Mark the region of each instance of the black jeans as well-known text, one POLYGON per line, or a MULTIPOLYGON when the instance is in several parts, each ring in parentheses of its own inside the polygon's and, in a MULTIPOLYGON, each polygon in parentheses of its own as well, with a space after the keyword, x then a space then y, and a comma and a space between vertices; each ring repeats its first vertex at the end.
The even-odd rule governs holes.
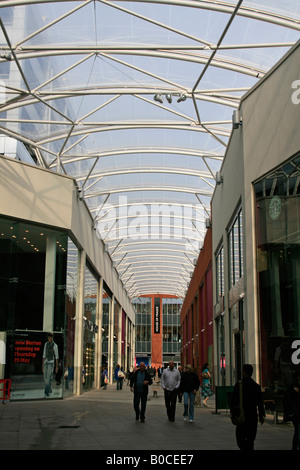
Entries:
POLYGON ((136 392, 135 390, 134 395, 134 408, 136 415, 137 418, 145 419, 145 414, 147 399, 147 394, 142 392, 136 392))
POLYGON ((178 392, 177 390, 170 391, 164 390, 165 406, 166 404, 167 413, 169 420, 173 421, 175 419, 176 403, 178 392))
POLYGON ((300 417, 297 417, 292 420, 294 426, 294 430, 293 443, 292 450, 300 450, 300 417))
POLYGON ((240 450, 254 450, 254 442, 256 437, 257 431, 257 426, 258 424, 256 420, 254 420, 250 422, 245 422, 245 423, 236 427, 236 436, 237 444, 240 450))

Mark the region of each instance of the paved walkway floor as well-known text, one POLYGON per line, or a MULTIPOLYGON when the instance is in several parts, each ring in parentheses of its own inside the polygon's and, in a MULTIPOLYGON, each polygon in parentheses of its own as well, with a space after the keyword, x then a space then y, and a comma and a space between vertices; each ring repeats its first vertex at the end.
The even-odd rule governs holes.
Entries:
MULTIPOLYGON (((14 451, 63 450, 102 451, 105 458, 115 459, 124 455, 139 456, 146 450, 155 455, 162 455, 167 451, 173 455, 190 453, 199 456, 203 450, 218 451, 238 450, 235 439, 235 428, 232 424, 228 412, 215 413, 214 398, 210 402, 210 408, 195 407, 195 419, 193 423, 185 422, 183 418, 183 404, 177 403, 175 423, 169 422, 167 418, 162 390, 155 399, 150 390, 145 423, 136 420, 133 408, 133 394, 125 383, 122 390, 117 391, 115 385, 109 385, 107 390, 95 390, 85 393, 79 397, 72 397, 61 400, 13 401, 0 405, 0 450, 14 451)), ((268 416, 265 425, 259 425, 254 450, 278 451, 290 450, 294 431, 292 424, 273 424, 273 416, 268 416)), ((116 460, 111 462, 106 460, 105 463, 119 464, 116 460)))

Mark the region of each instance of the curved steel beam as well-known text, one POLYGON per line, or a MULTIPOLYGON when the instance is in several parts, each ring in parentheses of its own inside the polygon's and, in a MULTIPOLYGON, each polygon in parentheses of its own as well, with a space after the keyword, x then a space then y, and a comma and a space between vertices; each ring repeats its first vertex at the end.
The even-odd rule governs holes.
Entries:
MULTIPOLYGON (((208 131, 200 125, 194 123, 182 124, 175 123, 166 125, 163 121, 160 122, 144 124, 140 122, 133 123, 129 125, 128 124, 118 125, 105 126, 99 127, 89 127, 81 126, 81 128, 72 132, 72 137, 81 135, 86 134, 90 135, 94 133, 98 133, 111 131, 126 130, 149 129, 159 129, 161 130, 168 129, 190 131, 205 133, 208 131)), ((36 141, 37 145, 41 146, 51 142, 54 142, 58 140, 65 139, 68 135, 68 133, 64 132, 48 138, 44 138, 36 141)), ((217 135, 221 135, 229 138, 231 131, 226 131, 217 129, 213 129, 217 135)))
MULTIPOLYGON (((154 3, 169 5, 181 6, 185 7, 215 11, 232 14, 235 6, 230 3, 223 1, 208 0, 204 1, 180 0, 151 0, 151 2, 144 0, 133 0, 132 3, 154 3)), ((286 16, 284 17, 278 14, 257 8, 246 7, 241 6, 237 14, 245 17, 267 22, 294 29, 300 30, 300 21, 296 19, 286 16)), ((42 1, 38 0, 1 0, 1 7, 21 6, 33 4, 60 2, 62 0, 46 0, 42 1)), ((105 3, 114 7, 117 5, 107 1, 105 3)), ((88 1, 84 1, 82 5, 90 3, 88 1)), ((127 0, 119 0, 119 2, 127 2, 127 0)), ((64 0, 71 3, 74 0, 64 0)))
MULTIPOLYGON (((173 201, 166 201, 162 202, 152 201, 141 201, 137 202, 111 203, 107 208, 104 204, 101 208, 105 207, 105 214, 96 219, 99 220, 104 217, 113 210, 137 206, 143 205, 144 206, 160 206, 162 205, 171 206, 182 208, 188 208, 195 209, 196 212, 201 213, 198 209, 198 205, 196 204, 181 202, 183 203, 177 203, 173 201)), ((99 208, 95 208, 90 210, 91 213, 98 212, 99 216, 99 208)), ((204 209, 205 211, 205 206, 201 204, 204 209)), ((107 220, 112 220, 111 218, 107 220)))
MULTIPOLYGON (((194 170, 190 170, 177 168, 165 168, 159 167, 157 168, 153 167, 149 168, 139 167, 141 168, 124 169, 112 170, 108 171, 104 171, 100 173, 92 173, 90 176, 91 178, 106 177, 121 175, 141 173, 153 173, 174 174, 178 174, 188 176, 192 176, 202 178, 212 178, 212 175, 208 172, 194 170)), ((76 178, 78 182, 85 180, 85 176, 76 178)))
POLYGON ((189 187, 185 188, 171 187, 165 186, 167 187, 149 187, 143 186, 145 187, 138 187, 136 188, 128 187, 98 191, 93 194, 89 194, 85 196, 85 200, 91 198, 104 195, 108 193, 111 194, 122 193, 142 191, 146 192, 149 191, 158 191, 183 192, 193 194, 198 194, 206 196, 212 196, 213 191, 210 191, 202 189, 192 189, 189 187))
MULTIPOLYGON (((157 147, 136 147, 134 148, 116 148, 109 150, 85 154, 73 156, 69 154, 64 157, 62 156, 64 164, 72 163, 92 158, 103 158, 111 156, 121 155, 142 154, 159 154, 163 153, 164 155, 168 154, 172 155, 175 154, 179 155, 192 156, 202 158, 214 159, 222 161, 225 156, 215 153, 211 152, 207 152, 196 149, 183 148, 157 147)), ((68 152, 67 148, 64 153, 68 152)))
MULTIPOLYGON (((61 47, 42 46, 39 51, 33 52, 33 48, 29 48, 28 52, 24 52, 26 48, 22 47, 22 52, 18 52, 18 48, 14 51, 17 59, 19 61, 44 57, 74 55, 89 55, 94 51, 108 58, 112 58, 113 54, 117 55, 153 57, 164 59, 169 59, 194 63, 201 65, 205 65, 210 57, 199 54, 185 54, 178 52, 165 52, 161 50, 144 50, 145 48, 141 50, 127 48, 120 51, 119 47, 115 49, 109 49, 104 53, 98 52, 101 48, 101 46, 97 46, 81 47, 77 46, 70 47, 62 46, 61 47)), ((258 78, 262 78, 266 71, 255 67, 249 64, 235 62, 231 60, 219 58, 215 58, 209 63, 213 67, 220 68, 231 71, 236 72, 258 78)), ((193 50, 193 46, 189 49, 193 50)))
MULTIPOLYGON (((290 17, 282 17, 281 15, 261 9, 241 6, 236 15, 267 22, 294 29, 300 30, 300 21, 290 17)), ((176 0, 151 0, 151 3, 165 4, 201 9, 216 11, 231 14, 234 12, 235 6, 230 3, 223 1, 208 0, 204 1, 176 0)), ((144 3, 143 0, 133 0, 133 3, 144 3)), ((118 0, 121 2, 126 2, 126 0, 118 0)))

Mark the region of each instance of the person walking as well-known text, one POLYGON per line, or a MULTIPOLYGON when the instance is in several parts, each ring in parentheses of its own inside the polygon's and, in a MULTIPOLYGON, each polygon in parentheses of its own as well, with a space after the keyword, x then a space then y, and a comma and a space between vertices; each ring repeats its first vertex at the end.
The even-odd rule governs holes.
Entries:
POLYGON ((297 375, 295 383, 288 389, 285 398, 286 403, 286 407, 285 414, 286 414, 285 421, 292 421, 294 428, 294 433, 292 443, 292 450, 300 450, 300 371, 297 375))
POLYGON ((181 378, 180 373, 174 366, 174 362, 170 361, 167 369, 164 369, 161 378, 161 387, 163 388, 164 392, 165 403, 167 412, 168 418, 171 422, 175 422, 176 402, 181 378))
POLYGON ((123 383, 125 378, 125 374, 122 367, 121 366, 117 374, 118 378, 117 380, 118 380, 119 384, 119 388, 121 391, 123 387, 123 383))
POLYGON ((102 386, 105 391, 107 388, 108 378, 108 374, 106 366, 102 366, 101 383, 101 388, 102 386))
POLYGON ((123 384, 123 382, 125 375, 122 368, 121 368, 119 364, 117 364, 115 369, 114 374, 117 386, 117 390, 122 390, 123 384))
POLYGON ((236 426, 236 438, 237 444, 240 450, 254 450, 254 442, 256 438, 258 419, 262 425, 265 419, 265 412, 262 395, 261 388, 252 378, 253 368, 251 364, 244 364, 242 372, 243 373, 242 382, 237 382, 235 385, 231 401, 230 412, 232 416, 236 408, 242 406, 244 413, 244 422, 236 426), (240 402, 240 394, 242 397, 242 405, 240 402))
MULTIPOLYGON (((181 383, 180 381, 180 386, 178 390, 178 402, 181 403, 182 403, 183 392, 181 387, 181 383)), ((182 371, 182 366, 180 366, 182 365, 178 366, 178 370, 180 374, 180 375, 182 379, 183 369, 182 371)))
POLYGON ((195 397, 198 390, 200 386, 200 381, 197 374, 193 371, 191 365, 187 365, 181 377, 181 381, 180 388, 183 392, 184 404, 184 411, 183 415, 186 422, 188 416, 190 423, 194 422, 194 407, 195 397))
POLYGON ((212 396, 211 376, 211 375, 209 371, 209 364, 205 363, 202 368, 202 391, 203 403, 207 408, 208 406, 207 402, 208 398, 212 396))
POLYGON ((130 386, 131 390, 134 394, 133 404, 136 415, 136 421, 140 418, 141 422, 145 422, 145 415, 149 385, 153 384, 149 373, 146 369, 145 363, 141 362, 140 367, 135 370, 131 377, 130 382, 130 386))

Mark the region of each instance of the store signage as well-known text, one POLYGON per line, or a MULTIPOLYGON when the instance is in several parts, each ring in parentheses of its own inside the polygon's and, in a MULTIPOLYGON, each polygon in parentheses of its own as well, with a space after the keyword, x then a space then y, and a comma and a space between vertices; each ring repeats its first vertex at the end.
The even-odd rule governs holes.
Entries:
POLYGON ((154 332, 155 334, 159 334, 160 332, 160 298, 155 298, 154 301, 154 332))
POLYGON ((26 339, 14 339, 13 360, 13 364, 29 364, 37 358, 35 357, 41 354, 42 343, 41 341, 26 339))

